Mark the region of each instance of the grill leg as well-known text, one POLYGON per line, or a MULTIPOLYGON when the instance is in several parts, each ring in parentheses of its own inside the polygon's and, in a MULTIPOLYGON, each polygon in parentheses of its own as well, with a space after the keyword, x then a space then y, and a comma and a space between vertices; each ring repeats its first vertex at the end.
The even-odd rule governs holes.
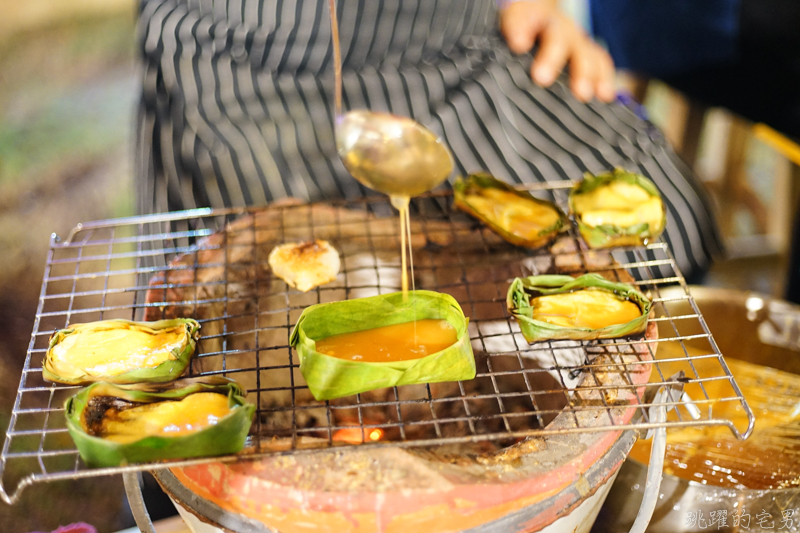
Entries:
POLYGON ((133 516, 137 525, 142 533, 156 533, 149 515, 146 508, 141 489, 141 473, 137 472, 127 472, 122 474, 125 490, 133 516))

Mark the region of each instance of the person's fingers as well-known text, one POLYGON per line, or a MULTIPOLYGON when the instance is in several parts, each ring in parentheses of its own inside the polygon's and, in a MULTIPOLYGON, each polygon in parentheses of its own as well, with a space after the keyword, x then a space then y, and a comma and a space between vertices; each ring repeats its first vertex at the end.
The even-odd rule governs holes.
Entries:
POLYGON ((573 20, 558 11, 553 0, 515 1, 500 12, 500 29, 511 51, 518 54, 530 51, 538 40, 539 47, 531 66, 531 76, 534 82, 544 87, 551 86, 568 62, 570 66, 570 89, 580 101, 589 101, 595 96, 604 101, 612 101, 615 95, 613 62, 607 52, 589 38, 573 20))
POLYGON ((576 45, 576 33, 559 17, 555 17, 541 35, 539 49, 534 57, 531 69, 531 76, 535 82, 545 87, 553 83, 570 58, 576 45))
POLYGON ((510 50, 517 55, 529 52, 533 47, 539 35, 548 24, 555 11, 555 3, 550 0, 538 0, 534 1, 523 1, 513 2, 500 12, 500 30, 510 50))
POLYGON ((576 44, 574 48, 574 52, 570 58, 570 87, 573 93, 580 101, 585 102, 591 100, 595 93, 595 88, 596 70, 597 66, 593 60, 594 56, 589 43, 583 41, 576 44))
POLYGON ((596 69, 596 95, 601 101, 610 102, 614 100, 616 96, 615 81, 615 72, 613 60, 606 50, 595 44, 597 50, 596 69))
POLYGON ((572 91, 578 99, 584 102, 590 100, 593 96, 602 101, 611 102, 615 97, 613 60, 603 48, 587 38, 577 46, 573 55, 570 60, 570 83, 572 91))

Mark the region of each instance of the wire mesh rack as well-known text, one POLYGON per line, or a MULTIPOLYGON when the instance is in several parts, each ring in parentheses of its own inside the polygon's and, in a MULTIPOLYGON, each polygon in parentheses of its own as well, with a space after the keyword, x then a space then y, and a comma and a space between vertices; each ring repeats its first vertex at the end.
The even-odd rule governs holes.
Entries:
MULTIPOLYGON (((136 320, 183 316, 199 319, 202 337, 187 374, 194 376, 222 375, 238 380, 257 409, 246 448, 239 455, 215 459, 225 461, 339 445, 400 446, 482 445, 503 447, 528 437, 563 433, 725 424, 740 439, 752 432, 754 418, 690 294, 665 242, 601 251, 585 250, 574 225, 549 249, 529 250, 510 245, 482 225, 452 208, 450 193, 440 193, 413 200, 411 222, 415 288, 445 292, 457 298, 469 320, 469 332, 479 370, 475 379, 466 382, 401 386, 319 403, 311 396, 300 373, 298 358, 289 345, 289 336, 300 313, 307 305, 393 292, 400 289, 400 227, 387 199, 378 197, 349 202, 304 205, 287 202, 260 209, 198 210, 79 224, 65 239, 52 235, 33 331, 0 461, 3 500, 13 503, 23 488, 35 482, 120 473, 192 464, 208 458, 109 468, 89 468, 83 463, 66 429, 63 403, 79 388, 44 381, 41 368, 51 334, 71 324, 114 318, 136 320), (554 272, 577 274, 590 271, 633 284, 652 297, 655 312, 646 335, 602 341, 553 341, 527 344, 506 308, 506 292, 513 277, 554 272), (270 274, 266 257, 276 244, 325 238, 339 250, 342 268, 335 282, 301 293, 270 274), (653 407, 675 407, 665 424, 650 422, 653 407), (660 289, 677 283, 685 289, 680 297, 660 298, 660 289), (671 314, 670 301, 690 302, 692 313, 671 314), (745 415, 743 419, 718 416, 734 403, 745 415), (655 391, 670 386, 666 401, 654 402, 655 391), (655 357, 666 342, 674 346, 664 357, 655 357), (683 392, 691 390, 693 409, 683 392)), ((531 187, 532 193, 565 206, 571 181, 531 187)))

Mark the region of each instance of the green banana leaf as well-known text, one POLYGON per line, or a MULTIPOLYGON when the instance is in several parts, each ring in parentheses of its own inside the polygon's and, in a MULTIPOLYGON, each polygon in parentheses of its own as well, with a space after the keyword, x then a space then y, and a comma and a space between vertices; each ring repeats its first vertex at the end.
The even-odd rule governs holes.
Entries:
POLYGON ((611 224, 605 224, 594 226, 587 224, 576 210, 574 204, 576 197, 593 192, 599 188, 607 186, 616 181, 622 181, 641 188, 652 197, 657 197, 661 201, 661 195, 653 182, 644 176, 633 173, 620 168, 616 168, 612 171, 596 175, 588 173, 584 174, 584 179, 573 188, 569 196, 569 205, 571 213, 575 216, 579 231, 589 246, 593 248, 602 248, 627 245, 639 245, 657 238, 663 231, 666 225, 666 210, 662 200, 661 205, 662 216, 659 224, 653 227, 647 222, 638 223, 630 226, 622 226, 611 224))
POLYGON ((508 289, 507 304, 509 311, 518 321, 523 335, 529 343, 547 340, 565 339, 584 340, 622 337, 639 333, 645 330, 652 303, 646 296, 628 284, 610 281, 595 273, 588 273, 575 278, 567 275, 545 275, 516 278, 508 289), (532 302, 537 296, 566 293, 588 288, 593 288, 610 292, 617 297, 631 301, 641 309, 641 316, 626 323, 612 325, 597 329, 581 327, 566 327, 535 319, 532 302))
MULTIPOLYGON (((232 380, 220 377, 187 379, 167 385, 148 384, 121 386, 103 382, 97 382, 83 389, 65 402, 66 428, 73 439, 84 462, 91 466, 106 467, 163 460, 234 454, 243 448, 256 406, 246 403, 242 387, 232 380), (201 392, 213 392, 227 395, 230 412, 216 423, 192 434, 171 437, 159 436, 148 436, 132 443, 118 443, 88 433, 82 421, 86 408, 92 398, 101 397, 116 398, 127 402, 150 403, 182 399, 192 394, 201 392)), ((90 416, 99 416, 95 412, 90 416)))
POLYGON ((400 385, 474 379, 476 371, 474 357, 467 329, 468 320, 455 299, 447 294, 423 290, 410 292, 405 302, 401 292, 377 296, 310 306, 303 311, 290 337, 290 343, 299 353, 301 371, 313 396, 318 400, 328 400, 376 389, 400 385), (316 352, 316 341, 337 334, 355 332, 412 321, 416 319, 444 319, 456 329, 457 342, 448 348, 418 359, 383 363, 349 361, 316 352))
MULTIPOLYGON (((147 322, 139 322, 120 319, 116 319, 77 324, 55 332, 51 337, 43 366, 43 379, 55 382, 76 385, 83 385, 100 381, 121 384, 148 382, 163 382, 176 379, 183 373, 195 351, 200 325, 195 319, 179 318, 147 322), (58 345, 70 337, 77 335, 94 335, 101 331, 141 329, 157 332, 169 330, 181 326, 185 329, 181 344, 171 349, 165 348, 165 361, 156 366, 136 368, 132 363, 129 370, 121 373, 96 373, 69 360, 69 350, 64 359, 56 360, 53 351, 58 345)), ((114 353, 108 352, 108 361, 123 364, 127 353, 114 353)))
POLYGON ((453 185, 455 207, 478 219, 507 241, 515 245, 534 249, 544 246, 553 240, 566 227, 567 217, 555 204, 535 197, 525 191, 520 191, 486 173, 470 174, 466 179, 458 178, 453 185), (470 201, 469 196, 480 195, 482 190, 495 189, 509 193, 519 198, 520 202, 537 204, 551 209, 558 217, 557 221, 549 226, 541 229, 535 237, 526 236, 515 233, 509 228, 504 227, 490 216, 479 206, 470 201))

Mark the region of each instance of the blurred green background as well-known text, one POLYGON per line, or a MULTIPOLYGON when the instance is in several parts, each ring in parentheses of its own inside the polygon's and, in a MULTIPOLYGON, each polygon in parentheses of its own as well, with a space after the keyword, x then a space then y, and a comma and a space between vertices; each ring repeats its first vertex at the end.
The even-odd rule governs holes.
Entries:
MULTIPOLYGON (((23 2, 5 2, 0 20, 0 246, 0 373, 0 433, 5 434, 33 325, 50 233, 66 234, 77 222, 123 216, 133 213, 132 143, 137 93, 135 32, 136 4, 129 0, 86 1, 30 0, 23 2)), ((52 531, 59 526, 80 521, 91 523, 102 533, 116 531, 134 525, 125 506, 121 479, 112 476, 94 479, 38 484, 23 491, 21 500, 11 506, 0 502, 0 523, 4 532, 52 531)), ((7 472, 6 480, 18 473, 7 472)))

